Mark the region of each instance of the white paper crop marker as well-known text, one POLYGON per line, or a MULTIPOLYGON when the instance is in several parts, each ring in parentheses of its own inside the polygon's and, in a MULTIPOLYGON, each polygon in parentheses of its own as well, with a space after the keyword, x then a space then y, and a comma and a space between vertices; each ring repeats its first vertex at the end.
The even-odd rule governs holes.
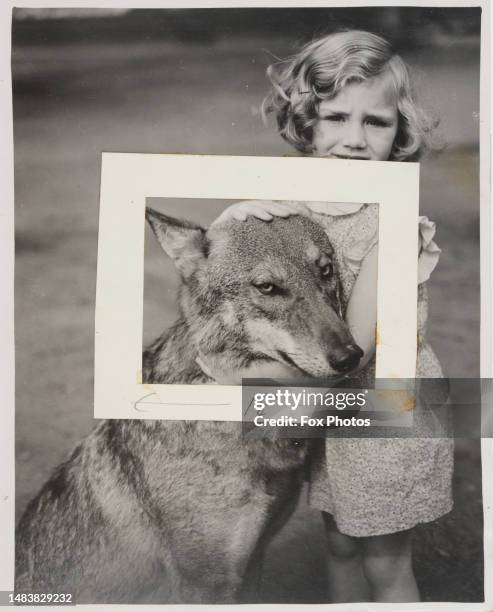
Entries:
POLYGON ((132 154, 104 153, 102 160, 96 307, 95 360, 95 418, 132 418, 186 420, 241 420, 241 387, 209 385, 150 385, 141 383, 144 256, 144 231, 146 198, 154 197, 223 199, 227 201, 256 199, 379 204, 379 224, 377 314, 378 336, 375 374, 379 378, 414 378, 416 361, 417 281, 419 186, 419 165, 414 163, 378 162, 297 158, 132 154))

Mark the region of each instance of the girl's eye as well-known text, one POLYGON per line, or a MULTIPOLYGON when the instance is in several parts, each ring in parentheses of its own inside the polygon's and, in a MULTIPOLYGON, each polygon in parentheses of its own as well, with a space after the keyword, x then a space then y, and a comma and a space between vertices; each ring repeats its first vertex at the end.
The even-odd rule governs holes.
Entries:
POLYGON ((259 292, 264 295, 273 295, 280 292, 280 288, 275 285, 272 283, 265 282, 265 283, 254 284, 254 285, 259 292))
POLYGON ((383 120, 376 118, 372 117, 368 117, 366 120, 367 125, 369 125, 375 127, 383 128, 390 127, 389 123, 383 120))
POLYGON ((345 116, 341 114, 332 114, 334 115, 329 115, 324 117, 324 119, 333 123, 340 123, 344 122, 345 118, 345 116))
POLYGON ((333 274, 333 267, 331 263, 328 263, 321 267, 320 270, 321 277, 325 279, 330 278, 333 274))

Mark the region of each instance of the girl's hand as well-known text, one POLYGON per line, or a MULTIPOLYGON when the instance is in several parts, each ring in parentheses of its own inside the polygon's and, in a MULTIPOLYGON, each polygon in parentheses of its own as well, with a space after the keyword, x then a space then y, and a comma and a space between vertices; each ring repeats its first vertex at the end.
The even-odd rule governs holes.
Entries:
POLYGON ((274 217, 286 217, 297 214, 304 214, 309 215, 309 211, 304 204, 296 202, 279 202, 263 200, 251 200, 233 204, 224 210, 212 224, 215 225, 233 219, 244 221, 250 216, 266 221, 270 221, 274 217))

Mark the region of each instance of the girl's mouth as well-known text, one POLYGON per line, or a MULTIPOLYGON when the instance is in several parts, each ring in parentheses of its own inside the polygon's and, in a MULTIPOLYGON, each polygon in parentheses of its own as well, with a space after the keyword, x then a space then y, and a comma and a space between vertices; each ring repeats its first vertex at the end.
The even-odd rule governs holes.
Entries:
POLYGON ((331 154, 330 157, 333 158, 341 159, 358 160, 370 160, 370 158, 369 157, 359 156, 342 155, 338 154, 331 154))

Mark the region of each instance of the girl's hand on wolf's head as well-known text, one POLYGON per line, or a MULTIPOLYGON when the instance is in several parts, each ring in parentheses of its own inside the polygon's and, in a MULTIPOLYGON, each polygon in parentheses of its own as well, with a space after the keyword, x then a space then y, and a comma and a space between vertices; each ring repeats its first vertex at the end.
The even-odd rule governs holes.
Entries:
POLYGON ((289 217, 290 215, 303 214, 309 215, 309 211, 304 204, 297 202, 281 202, 262 200, 250 200, 240 202, 233 204, 224 210, 214 221, 211 225, 216 225, 232 219, 244 221, 250 216, 266 221, 270 221, 275 217, 289 217))

